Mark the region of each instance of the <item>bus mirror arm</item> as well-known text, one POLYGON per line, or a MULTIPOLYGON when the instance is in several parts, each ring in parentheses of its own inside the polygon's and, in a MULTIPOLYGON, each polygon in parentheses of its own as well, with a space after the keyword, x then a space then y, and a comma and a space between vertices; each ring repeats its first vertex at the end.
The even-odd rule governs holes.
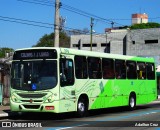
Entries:
POLYGON ((65 74, 62 73, 61 72, 60 77, 61 82, 65 82, 66 81, 66 77, 65 74))

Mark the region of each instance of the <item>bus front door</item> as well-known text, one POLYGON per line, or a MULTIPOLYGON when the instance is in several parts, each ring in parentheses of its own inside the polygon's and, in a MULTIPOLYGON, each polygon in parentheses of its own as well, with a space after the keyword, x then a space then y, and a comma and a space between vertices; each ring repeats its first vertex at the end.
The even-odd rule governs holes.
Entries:
POLYGON ((60 62, 60 102, 59 106, 60 112, 66 112, 75 111, 76 109, 76 101, 75 90, 74 79, 74 75, 73 60, 71 59, 65 59, 67 58, 63 59, 61 57, 60 62))

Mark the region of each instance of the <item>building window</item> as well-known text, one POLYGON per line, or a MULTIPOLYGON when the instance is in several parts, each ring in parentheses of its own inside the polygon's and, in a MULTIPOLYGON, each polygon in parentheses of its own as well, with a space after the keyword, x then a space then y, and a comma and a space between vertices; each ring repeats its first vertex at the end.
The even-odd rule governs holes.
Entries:
POLYGON ((78 47, 78 44, 73 44, 73 47, 78 47))
POLYGON ((135 41, 132 41, 132 44, 135 44, 135 41))
MULTIPOLYGON (((83 44, 83 47, 91 47, 91 44, 83 44)), ((92 43, 92 47, 97 47, 97 44, 96 43, 92 43)))
POLYGON ((154 40, 145 40, 145 44, 153 44, 158 43, 158 39, 154 40))
POLYGON ((101 47, 106 47, 107 43, 101 43, 101 47))

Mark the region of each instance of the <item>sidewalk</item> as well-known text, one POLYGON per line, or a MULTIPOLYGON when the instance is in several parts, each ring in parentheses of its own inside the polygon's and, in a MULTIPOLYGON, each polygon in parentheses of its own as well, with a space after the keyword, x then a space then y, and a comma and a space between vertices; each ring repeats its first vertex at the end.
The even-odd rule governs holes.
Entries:
MULTIPOLYGON (((0 118, 4 118, 9 116, 13 116, 13 114, 10 110, 10 106, 8 105, 4 105, 6 106, 1 105, 0 108, 0 118)), ((157 100, 155 100, 155 102, 159 101, 160 104, 160 95, 159 95, 157 100)))
POLYGON ((6 105, 7 106, 0 106, 0 118, 3 117, 8 117, 10 115, 11 111, 10 110, 10 106, 6 105))

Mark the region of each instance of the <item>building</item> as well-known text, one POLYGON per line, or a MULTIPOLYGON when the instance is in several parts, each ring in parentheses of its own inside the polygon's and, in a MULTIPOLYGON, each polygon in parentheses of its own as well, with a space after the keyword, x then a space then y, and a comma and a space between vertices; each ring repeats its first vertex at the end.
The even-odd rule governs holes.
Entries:
POLYGON ((160 36, 157 34, 160 34, 160 28, 152 28, 148 29, 142 29, 132 30, 127 33, 127 53, 128 55, 132 55, 148 57, 154 57, 156 62, 157 67, 159 64, 160 66, 160 50, 159 52, 160 44, 160 36))
MULTIPOLYGON (((160 28, 152 28, 148 29, 144 29, 128 30, 130 29, 122 30, 110 30, 112 31, 105 33, 107 34, 99 35, 93 35, 92 44, 93 51, 105 52, 110 53, 117 54, 130 55, 135 56, 150 57, 154 57, 156 62, 156 66, 160 65, 160 50, 159 52, 160 44, 160 36, 157 34, 160 34, 160 28)), ((75 49, 90 50, 90 35, 73 35, 72 34, 71 39, 70 47, 75 49)))
POLYGON ((144 13, 145 14, 132 14, 132 26, 134 24, 147 23, 148 23, 148 15, 144 13))
MULTIPOLYGON (((97 35, 93 34, 92 39, 92 51, 105 52, 119 54, 123 54, 123 48, 122 50, 123 41, 127 33, 127 30, 115 31, 117 30, 112 30, 112 31, 105 33, 107 34, 97 35)), ((91 49, 90 45, 91 47, 90 39, 90 35, 72 35, 71 37, 70 48, 79 49, 79 48, 83 50, 89 50, 91 49)))

